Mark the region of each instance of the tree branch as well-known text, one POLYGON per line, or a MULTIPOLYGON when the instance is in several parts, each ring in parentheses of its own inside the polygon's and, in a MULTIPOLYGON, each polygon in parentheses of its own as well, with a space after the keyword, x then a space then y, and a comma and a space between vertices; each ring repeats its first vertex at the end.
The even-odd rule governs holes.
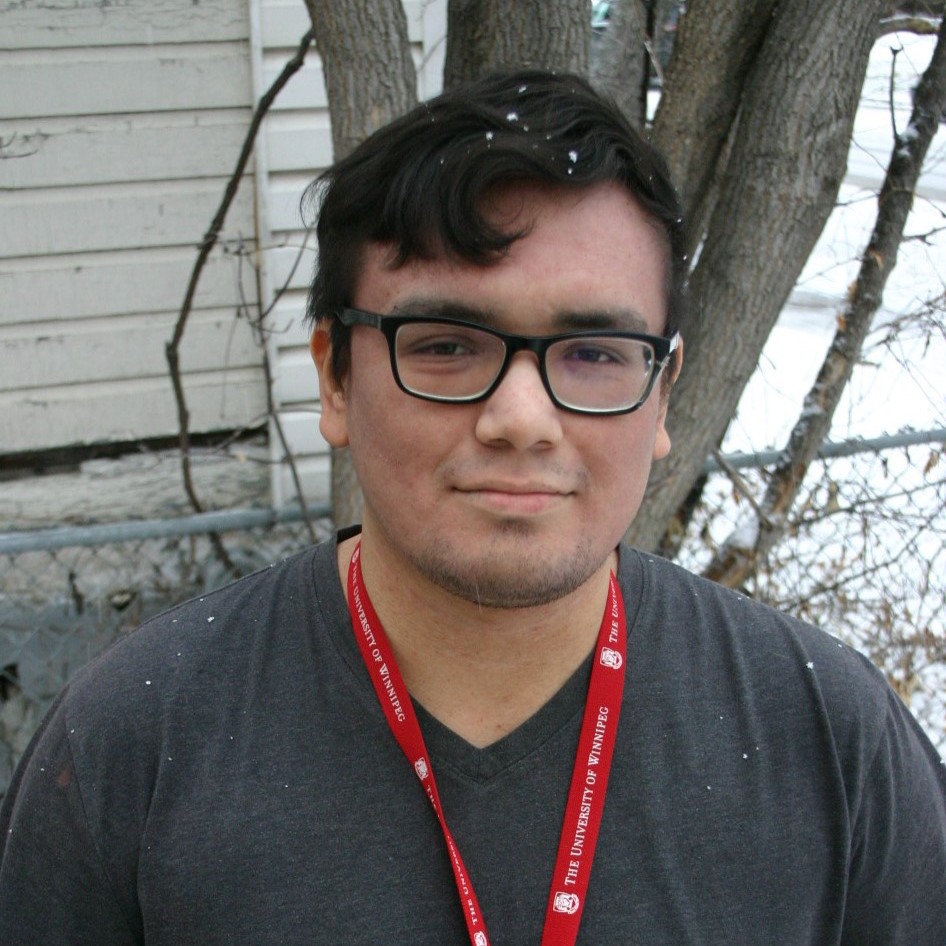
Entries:
POLYGON ((891 34, 901 32, 907 32, 919 35, 936 35, 941 25, 935 19, 913 16, 894 16, 880 20, 877 36, 878 39, 891 34))
POLYGON ((756 570, 758 563, 784 535, 787 527, 787 513, 796 500, 802 481, 828 432, 837 404, 858 360, 871 323, 882 301, 885 284, 895 265, 922 166, 946 100, 946 22, 944 18, 932 59, 915 91, 913 112, 906 130, 895 137, 894 148, 880 195, 876 222, 844 311, 839 315, 837 331, 814 385, 805 400, 801 414, 790 436, 784 459, 773 472, 762 504, 767 518, 759 517, 757 538, 751 550, 726 541, 705 571, 709 577, 733 587, 741 585, 756 570))
MULTIPOLYGON (((251 327, 261 351, 266 393, 267 413, 275 431, 288 466, 304 523, 311 543, 315 544, 318 540, 312 520, 295 459, 288 443, 273 395, 273 381, 271 361, 267 341, 267 332, 265 321, 279 299, 286 292, 306 246, 310 231, 307 230, 305 239, 300 247, 290 272, 283 284, 274 294, 274 298, 267 307, 263 308, 260 293, 257 293, 256 314, 252 316, 250 304, 244 295, 242 277, 237 280, 241 301, 241 307, 251 327)), ((240 258, 241 266, 244 256, 241 252, 240 258)))
MULTIPOLYGON (((234 170, 227 183, 223 197, 209 228, 202 239, 171 339, 166 343, 165 351, 177 406, 182 473, 184 488, 193 509, 198 513, 204 510, 193 483, 190 460, 189 416, 180 368, 179 351, 200 278, 208 258, 216 243, 250 157, 263 119, 281 90, 302 65, 307 51, 314 38, 314 30, 310 29, 301 40, 293 58, 287 62, 280 74, 259 101, 255 109, 234 170)), ((236 570, 217 534, 213 532, 210 537, 219 559, 231 572, 236 570)))

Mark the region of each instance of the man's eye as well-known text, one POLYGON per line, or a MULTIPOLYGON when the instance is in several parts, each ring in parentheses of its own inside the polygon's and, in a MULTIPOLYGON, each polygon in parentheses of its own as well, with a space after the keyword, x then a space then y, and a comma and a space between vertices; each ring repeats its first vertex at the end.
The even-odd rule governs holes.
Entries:
POLYGON ((452 337, 432 336, 413 340, 401 350, 404 356, 432 357, 460 357, 477 353, 475 347, 470 344, 469 340, 452 337))
POLYGON ((573 350, 567 357, 587 363, 613 363, 616 359, 613 353, 597 348, 586 347, 573 350))
POLYGON ((612 346, 598 343, 590 343, 585 342, 571 346, 561 354, 564 361, 592 365, 619 365, 627 363, 627 353, 612 346))

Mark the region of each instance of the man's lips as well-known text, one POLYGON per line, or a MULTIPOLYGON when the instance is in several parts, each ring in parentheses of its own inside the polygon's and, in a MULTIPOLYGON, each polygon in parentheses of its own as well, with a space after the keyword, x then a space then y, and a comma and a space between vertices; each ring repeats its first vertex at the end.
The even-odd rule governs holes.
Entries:
POLYGON ((511 481, 489 480, 481 482, 471 483, 456 487, 458 491, 477 503, 500 512, 523 514, 535 514, 543 512, 563 501, 570 495, 570 491, 557 486, 535 481, 511 481))
POLYGON ((462 492, 496 492, 517 495, 540 494, 566 495, 571 491, 562 487, 544 482, 531 480, 518 481, 498 480, 491 480, 475 481, 468 483, 461 483, 456 488, 462 492))

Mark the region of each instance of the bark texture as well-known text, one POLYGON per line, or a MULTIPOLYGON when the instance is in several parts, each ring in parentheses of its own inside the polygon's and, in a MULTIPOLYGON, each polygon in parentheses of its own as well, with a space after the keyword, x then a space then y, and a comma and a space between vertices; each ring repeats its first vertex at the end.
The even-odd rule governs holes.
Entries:
POLYGON ((443 85, 448 88, 464 81, 478 78, 492 71, 508 67, 531 66, 587 74, 589 58, 590 8, 586 0, 448 0, 448 31, 443 85))
POLYGON ((666 78, 660 104, 654 119, 653 140, 667 158, 673 179, 682 198, 689 224, 689 247, 692 252, 702 232, 702 224, 711 204, 710 195, 718 168, 725 167, 726 145, 734 127, 750 73, 755 64, 780 0, 691 0, 679 26, 671 68, 666 78))
POLYGON ((616 5, 607 29, 591 37, 592 49, 590 79, 596 87, 613 98, 636 127, 642 128, 646 119, 646 93, 649 74, 648 47, 653 48, 648 36, 648 8, 644 0, 629 0, 616 5))
MULTIPOLYGON (((322 62, 331 119, 334 158, 340 160, 366 137, 412 107, 417 101, 416 75, 412 59, 404 10, 400 0, 346 0, 342 3, 325 0, 306 0, 322 62)), ((334 524, 339 527, 362 520, 363 499, 347 449, 332 451, 332 499, 334 524)))
MULTIPOLYGON (((662 121, 663 146, 675 150, 674 165, 684 168, 690 203, 706 175, 691 152, 702 147, 702 127, 717 142, 731 135, 718 193, 699 240, 701 250, 690 280, 691 308, 683 328, 686 345, 683 372, 671 397, 667 424, 675 447, 668 458, 655 466, 641 511, 628 534, 640 547, 656 548, 698 476, 704 459, 720 441, 771 330, 834 205, 844 173, 855 111, 884 0, 756 0, 755 15, 765 12, 763 36, 749 40, 732 39, 756 50, 737 68, 727 64, 725 74, 744 73, 739 83, 727 78, 727 88, 739 84, 737 106, 731 105, 734 92, 716 93, 704 111, 682 122, 670 113, 681 108, 691 113, 687 96, 673 89, 677 72, 694 52, 686 43, 702 48, 702 32, 722 28, 715 19, 714 8, 729 7, 729 0, 694 0, 681 23, 668 103, 662 121), (724 104, 726 113, 739 115, 734 129, 724 133, 717 114, 724 104), (693 121, 697 130, 682 148, 673 144, 670 128, 683 135, 693 121), (703 24, 695 18, 700 9, 706 11, 703 24)), ((689 88, 699 88, 696 76, 689 88)))
POLYGON ((332 0, 305 0, 315 33, 317 47, 322 61, 332 127, 334 158, 339 161, 367 136, 416 104, 417 96, 416 74, 411 55, 405 11, 399 0, 346 0, 340 3, 332 0))

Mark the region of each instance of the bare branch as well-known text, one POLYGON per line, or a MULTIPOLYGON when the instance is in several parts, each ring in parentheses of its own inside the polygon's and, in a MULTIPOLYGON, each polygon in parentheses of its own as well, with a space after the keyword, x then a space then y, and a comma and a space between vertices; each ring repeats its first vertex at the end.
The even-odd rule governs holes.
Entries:
MULTIPOLYGON (((237 283, 241 301, 241 309, 253 331, 262 354, 267 408, 267 414, 275 430, 281 446, 284 458, 288 465, 302 516, 311 542, 315 544, 318 540, 293 453, 290 449, 273 395, 273 381, 265 321, 279 297, 285 292, 301 257, 305 244, 304 240, 293 267, 286 280, 277 292, 274 301, 264 310, 258 293, 255 318, 251 313, 250 303, 245 298, 242 278, 238 278, 237 283)), ((245 258, 245 254, 240 253, 240 266, 245 258)))
POLYGON ((727 461, 719 449, 713 450, 713 456, 719 466, 727 475, 736 491, 750 504, 760 520, 770 526, 774 524, 764 509, 760 504, 744 479, 735 467, 727 461))
POLYGON ((829 430, 835 410, 860 355, 872 321, 881 304, 885 284, 894 267, 924 159, 937 127, 946 100, 946 23, 944 19, 930 64, 915 90, 913 111, 906 130, 895 137, 894 148, 880 196, 875 226, 862 260, 860 271, 843 312, 839 315, 837 332, 812 389, 806 397, 800 418, 791 433, 784 457, 771 476, 763 505, 767 518, 759 517, 756 541, 750 550, 726 541, 708 567, 706 573, 731 586, 739 586, 758 568, 758 563, 785 534, 788 511, 795 502, 805 476, 829 430))
POLYGON ((921 35, 936 35, 940 27, 940 21, 930 18, 911 16, 895 16, 881 19, 877 34, 878 39, 894 33, 905 32, 921 35))
MULTIPOLYGON (((179 350, 201 275, 210 254, 216 244, 228 211, 236 195, 263 119, 279 93, 303 63, 306 53, 314 38, 314 31, 310 29, 302 39, 293 58, 287 62, 280 74, 259 101, 255 109, 234 170, 229 179, 221 202, 208 230, 202 240, 172 337, 164 347, 177 406, 182 472, 185 491, 194 511, 199 512, 205 511, 193 485, 189 452, 189 418, 179 361, 179 350)), ((228 570, 235 572, 235 567, 226 552, 218 535, 212 532, 210 539, 220 560, 228 570)))

